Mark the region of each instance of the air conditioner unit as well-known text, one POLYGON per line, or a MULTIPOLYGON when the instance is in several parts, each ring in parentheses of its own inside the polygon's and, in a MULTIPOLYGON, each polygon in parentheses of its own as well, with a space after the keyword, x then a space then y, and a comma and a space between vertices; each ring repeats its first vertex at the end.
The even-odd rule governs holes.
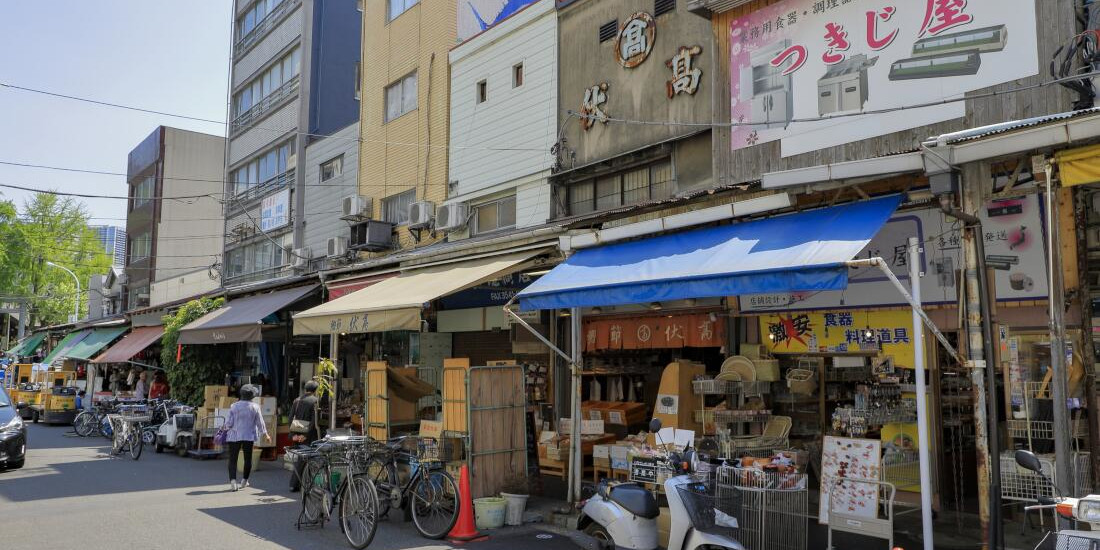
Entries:
POLYGON ((298 248, 293 250, 292 255, 293 263, 293 267, 298 268, 307 268, 312 256, 310 248, 298 248))
POLYGON ((327 242, 327 257, 333 257, 342 256, 347 252, 348 246, 348 239, 345 237, 330 237, 327 242))
POLYGON ((351 249, 375 252, 393 249, 393 224, 381 221, 369 220, 351 226, 349 245, 351 249))
POLYGON ((437 211, 436 216, 436 227, 440 230, 446 232, 456 231, 465 227, 469 217, 469 205, 462 202, 443 204, 437 211))
POLYGON ((350 195, 342 199, 342 219, 349 220, 354 220, 371 217, 373 208, 373 204, 371 198, 358 195, 350 195))
POLYGON ((435 214, 435 206, 434 202, 428 201, 418 201, 410 204, 409 207, 408 225, 410 229, 428 228, 431 224, 435 214))

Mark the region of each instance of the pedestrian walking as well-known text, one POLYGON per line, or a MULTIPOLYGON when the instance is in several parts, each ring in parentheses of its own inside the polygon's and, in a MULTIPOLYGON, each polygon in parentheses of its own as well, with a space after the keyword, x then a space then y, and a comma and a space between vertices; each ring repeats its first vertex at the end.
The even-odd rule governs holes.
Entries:
POLYGON ((246 385, 241 387, 239 394, 239 400, 230 407, 229 417, 225 425, 227 430, 226 439, 229 454, 228 467, 231 491, 236 491, 240 488, 249 486, 249 478, 252 467, 252 456, 253 446, 259 437, 269 442, 270 438, 264 423, 260 407, 251 400, 255 397, 255 392, 250 386, 246 385), (244 452, 243 477, 238 484, 237 477, 237 461, 239 452, 244 452))
MULTIPOLYGON (((316 394, 319 385, 314 381, 309 381, 304 385, 303 394, 293 402, 291 410, 292 414, 290 431, 292 441, 300 445, 307 445, 318 439, 319 430, 318 419, 318 410, 319 400, 316 394)), ((291 491, 296 492, 300 490, 302 472, 305 465, 304 461, 297 461, 295 465, 295 469, 290 480, 291 491)))

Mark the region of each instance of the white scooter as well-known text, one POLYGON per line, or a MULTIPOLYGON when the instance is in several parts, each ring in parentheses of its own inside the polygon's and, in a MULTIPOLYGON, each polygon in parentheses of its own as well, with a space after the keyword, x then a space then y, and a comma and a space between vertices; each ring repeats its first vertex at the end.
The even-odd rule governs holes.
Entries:
MULTIPOLYGON (((1100 495, 1089 495, 1080 499, 1076 498, 1060 497, 1056 498, 1040 497, 1039 504, 1026 507, 1026 511, 1054 509, 1058 515, 1067 519, 1089 524, 1091 531, 1075 530, 1059 530, 1055 533, 1057 538, 1054 548, 1061 550, 1100 548, 1100 495)), ((1046 479, 1040 460, 1031 451, 1019 450, 1015 454, 1015 461, 1019 466, 1036 473, 1046 479)), ((1035 548, 1045 547, 1043 540, 1035 548)))
MULTIPOLYGON (((655 550, 658 546, 657 518, 660 511, 655 495, 638 484, 627 482, 610 482, 605 480, 598 485, 597 493, 582 504, 579 527, 597 540, 601 550, 655 550)), ((674 453, 669 459, 677 475, 670 477, 664 484, 671 519, 668 550, 694 550, 704 547, 714 547, 732 550, 744 550, 743 546, 733 538, 718 533, 736 527, 736 520, 713 507, 713 501, 694 496, 705 490, 705 486, 689 475, 687 466, 691 461, 691 456, 681 457, 674 453), (703 516, 710 525, 700 526, 693 524, 693 516, 703 516), (710 506, 711 510, 697 510, 703 506, 710 506), (691 514, 688 507, 702 513, 691 514)), ((649 430, 656 434, 661 428, 661 420, 653 419, 649 430)))

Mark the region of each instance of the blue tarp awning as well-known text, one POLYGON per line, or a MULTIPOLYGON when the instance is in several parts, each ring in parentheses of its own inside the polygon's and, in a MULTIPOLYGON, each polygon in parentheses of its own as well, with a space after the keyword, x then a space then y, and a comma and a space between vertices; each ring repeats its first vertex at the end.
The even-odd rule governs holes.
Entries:
POLYGON ((901 202, 901 196, 889 196, 850 204, 737 224, 709 228, 580 250, 517 295, 522 310, 618 305, 695 298, 779 292, 837 290, 847 288, 848 268, 843 264, 858 254, 880 230, 901 202))

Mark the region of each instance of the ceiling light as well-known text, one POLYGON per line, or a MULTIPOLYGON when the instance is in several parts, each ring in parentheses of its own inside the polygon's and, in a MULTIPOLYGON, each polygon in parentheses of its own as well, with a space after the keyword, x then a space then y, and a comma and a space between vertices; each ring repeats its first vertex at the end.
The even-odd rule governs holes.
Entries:
POLYGON ((663 309, 663 305, 659 302, 651 302, 649 305, 649 309, 653 311, 659 311, 663 309))

